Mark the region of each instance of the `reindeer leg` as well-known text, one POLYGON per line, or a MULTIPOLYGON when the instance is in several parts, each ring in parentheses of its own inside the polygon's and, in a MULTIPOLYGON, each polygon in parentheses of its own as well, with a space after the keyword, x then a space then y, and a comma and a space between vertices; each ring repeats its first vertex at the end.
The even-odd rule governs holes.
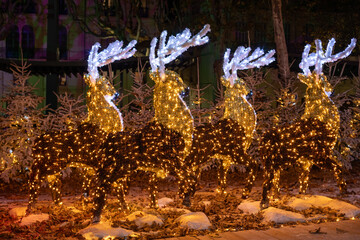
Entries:
POLYGON ((310 171, 313 164, 313 162, 305 159, 304 158, 301 162, 303 163, 301 165, 302 171, 299 177, 299 181, 300 185, 299 194, 305 194, 308 188, 309 183, 308 185, 310 171))
POLYGON ((279 169, 274 172, 274 177, 272 183, 273 183, 272 194, 272 198, 275 199, 279 199, 280 197, 280 177, 281 173, 280 169, 279 169))
POLYGON ((119 210, 122 211, 129 211, 129 207, 126 201, 125 196, 126 192, 125 187, 127 183, 127 178, 122 178, 124 179, 119 179, 117 180, 115 185, 117 198, 118 198, 119 206, 119 210))
POLYGON ((260 205, 261 209, 264 209, 269 207, 270 198, 269 194, 273 184, 273 181, 275 173, 274 174, 275 170, 273 169, 269 169, 271 170, 266 170, 264 174, 264 179, 263 188, 262 199, 260 205))
POLYGON ((62 203, 61 194, 61 189, 62 183, 60 177, 61 179, 61 174, 62 173, 58 172, 57 173, 50 175, 47 176, 47 178, 51 192, 52 198, 56 206, 60 206, 64 203, 62 203))
POLYGON ((193 197, 196 191, 197 186, 199 177, 200 175, 200 169, 198 168, 196 168, 195 172, 190 172, 192 171, 186 172, 184 175, 186 176, 181 180, 179 182, 179 197, 183 199, 182 204, 187 207, 190 207, 191 205, 191 197, 193 197))
POLYGON ((96 223, 100 222, 101 216, 101 214, 106 202, 106 197, 107 193, 111 186, 111 184, 107 180, 109 179, 102 179, 104 178, 98 176, 96 181, 97 183, 97 187, 94 193, 93 194, 93 203, 94 201, 93 216, 92 223, 96 223))
POLYGON ((40 171, 38 170, 35 172, 37 173, 31 174, 29 181, 29 198, 28 207, 26 211, 28 215, 30 213, 33 207, 34 207, 37 200, 40 189, 41 184, 41 180, 40 171))
POLYGON ((92 182, 92 175, 91 170, 87 169, 89 168, 84 168, 84 175, 83 173, 84 178, 82 184, 82 189, 83 193, 82 198, 83 205, 84 205, 89 202, 90 190, 92 182))
POLYGON ((331 165, 333 169, 335 178, 336 178, 337 182, 340 192, 341 195, 346 194, 348 193, 347 189, 347 185, 345 180, 344 179, 343 175, 342 166, 340 166, 336 160, 337 159, 331 158, 331 165))
POLYGON ((256 162, 252 159, 251 158, 250 163, 247 167, 248 176, 245 187, 244 188, 242 194, 242 198, 244 199, 248 198, 249 195, 252 189, 253 185, 254 184, 258 169, 258 166, 256 162))
POLYGON ((157 196, 158 192, 157 185, 158 183, 156 173, 150 173, 149 183, 150 199, 150 208, 154 208, 154 209, 158 208, 157 196))
POLYGON ((220 165, 218 171, 218 186, 216 191, 221 195, 225 195, 226 193, 227 182, 226 184, 227 177, 227 175, 230 165, 225 163, 227 161, 225 160, 220 160, 220 165))

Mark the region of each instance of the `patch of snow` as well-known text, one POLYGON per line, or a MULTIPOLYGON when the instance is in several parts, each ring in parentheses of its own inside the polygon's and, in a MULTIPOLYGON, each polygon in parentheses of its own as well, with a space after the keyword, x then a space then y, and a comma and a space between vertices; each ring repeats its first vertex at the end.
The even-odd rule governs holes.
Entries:
POLYGON ((306 218, 301 214, 272 207, 270 207, 268 208, 263 210, 264 217, 263 222, 274 222, 279 224, 289 222, 296 222, 300 221, 301 222, 305 222, 306 220, 306 218))
POLYGON ((205 201, 207 200, 201 202, 204 204, 205 208, 206 207, 210 205, 211 205, 211 201, 205 201))
POLYGON ((351 218, 357 216, 360 212, 360 208, 357 207, 349 203, 335 199, 330 198, 324 196, 316 195, 314 196, 307 197, 301 198, 297 198, 293 197, 289 202, 288 205, 289 206, 297 210, 303 210, 307 209, 311 207, 328 207, 332 209, 337 210, 341 213, 345 214, 345 217, 351 218))
POLYGON ((164 207, 170 203, 174 202, 174 200, 170 198, 164 197, 160 199, 158 199, 158 205, 161 209, 162 208, 164 207))
POLYGON ((94 224, 82 229, 77 233, 81 234, 86 240, 96 240, 105 238, 108 239, 113 239, 117 237, 123 238, 133 234, 133 231, 125 229, 120 227, 118 228, 114 228, 107 222, 99 222, 101 223, 94 224))
POLYGON ((197 230, 205 230, 210 228, 211 226, 211 224, 207 216, 202 212, 192 212, 183 215, 176 219, 176 221, 180 223, 180 226, 185 228, 197 230))
POLYGON ((260 201, 257 201, 245 200, 237 207, 240 211, 241 210, 246 214, 255 214, 259 212, 260 210, 260 201))
POLYGON ((13 219, 17 219, 25 216, 26 214, 27 207, 16 207, 12 208, 9 212, 9 214, 13 219))
POLYGON ((300 211, 313 207, 327 207, 330 201, 332 201, 332 199, 324 196, 315 196, 305 197, 304 195, 304 198, 298 198, 294 197, 289 200, 288 205, 289 206, 294 209, 300 211))
POLYGON ((31 214, 23 218, 22 219, 20 223, 21 227, 22 226, 30 225, 39 221, 40 222, 45 221, 49 219, 49 216, 50 215, 41 213, 42 214, 31 214))
POLYGON ((144 227, 145 225, 149 225, 149 226, 155 223, 161 226, 163 224, 163 220, 160 218, 154 215, 150 214, 140 211, 136 211, 125 218, 129 221, 134 221, 136 225, 140 228, 144 227))

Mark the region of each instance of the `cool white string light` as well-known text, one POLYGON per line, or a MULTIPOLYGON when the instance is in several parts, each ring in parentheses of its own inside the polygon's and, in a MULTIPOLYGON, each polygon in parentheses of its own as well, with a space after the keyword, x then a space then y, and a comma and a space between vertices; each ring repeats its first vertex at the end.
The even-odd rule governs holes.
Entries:
POLYGON ((176 59, 180 55, 184 52, 190 47, 195 46, 202 45, 208 42, 209 40, 208 36, 204 36, 210 31, 210 25, 206 24, 201 31, 190 39, 191 35, 190 30, 186 28, 183 32, 178 34, 175 36, 170 36, 167 43, 166 42, 167 31, 166 30, 161 33, 159 43, 159 47, 157 51, 157 58, 155 52, 156 45, 158 40, 156 37, 152 39, 151 43, 149 59, 150 59, 151 71, 154 72, 159 71, 161 78, 165 77, 165 65, 170 62, 176 59))
POLYGON ((259 48, 255 49, 253 53, 249 56, 251 49, 250 47, 246 48, 240 45, 236 50, 232 59, 229 62, 230 53, 231 49, 227 49, 224 55, 223 72, 224 70, 224 78, 229 80, 232 86, 237 78, 237 70, 241 70, 248 69, 256 67, 258 68, 262 66, 267 65, 274 61, 273 55, 275 54, 275 50, 270 50, 265 56, 263 50, 259 48))
POLYGON ((108 45, 108 47, 99 53, 98 52, 99 48, 101 47, 100 43, 96 43, 93 45, 88 58, 88 72, 91 77, 91 81, 94 83, 99 77, 98 67, 104 66, 117 60, 129 58, 135 54, 136 50, 134 47, 138 41, 133 40, 122 50, 123 41, 116 41, 108 45))
POLYGON ((310 67, 315 66, 314 72, 318 75, 322 74, 322 68, 324 63, 333 62, 348 57, 356 45, 356 38, 351 39, 351 42, 344 51, 338 53, 334 55, 332 55, 333 48, 336 41, 333 37, 329 42, 326 49, 325 54, 322 48, 322 43, 320 39, 315 40, 316 52, 309 54, 310 52, 311 45, 307 44, 304 49, 302 56, 302 60, 299 66, 303 71, 304 75, 308 76, 311 75, 310 67))

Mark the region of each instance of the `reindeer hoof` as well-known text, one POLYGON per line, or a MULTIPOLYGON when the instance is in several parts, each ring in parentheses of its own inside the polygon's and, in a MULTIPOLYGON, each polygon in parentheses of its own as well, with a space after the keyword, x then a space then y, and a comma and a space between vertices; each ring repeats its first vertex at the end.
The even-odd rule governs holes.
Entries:
POLYGON ((269 207, 269 201, 261 201, 260 204, 260 208, 261 210, 265 209, 269 207))
POLYGON ((32 206, 29 205, 27 209, 26 208, 26 212, 25 216, 27 216, 31 214, 32 210, 32 206))
POLYGON ((241 198, 244 199, 248 199, 249 197, 249 195, 245 194, 243 194, 241 198))
POLYGON ((191 206, 191 202, 189 198, 184 198, 182 204, 183 205, 187 207, 190 207, 191 206))
POLYGON ((340 196, 345 196, 353 193, 351 192, 350 192, 347 190, 343 190, 341 191, 340 192, 340 196))
POLYGON ((95 224, 100 222, 100 216, 94 216, 92 220, 92 224, 95 224))

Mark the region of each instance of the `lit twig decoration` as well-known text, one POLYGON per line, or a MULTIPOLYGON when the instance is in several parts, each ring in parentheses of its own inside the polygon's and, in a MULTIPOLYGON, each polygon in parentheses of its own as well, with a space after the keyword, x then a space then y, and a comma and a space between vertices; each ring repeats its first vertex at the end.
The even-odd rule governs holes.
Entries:
POLYGON ((260 151, 265 171, 261 207, 265 208, 269 206, 269 193, 274 184, 278 186, 280 172, 284 169, 290 166, 297 166, 301 169, 301 173, 299 177, 300 189, 300 193, 305 193, 308 186, 309 174, 311 168, 314 164, 326 167, 330 167, 334 172, 341 193, 346 193, 346 184, 342 176, 341 166, 333 154, 333 149, 336 143, 338 137, 340 125, 340 119, 338 111, 328 94, 332 92, 331 86, 322 72, 322 65, 327 62, 332 62, 347 57, 355 46, 356 40, 352 39, 351 44, 342 52, 332 56, 332 50, 335 40, 330 40, 325 55, 323 52, 320 40, 316 40, 316 52, 309 55, 310 45, 305 47, 300 66, 304 73, 298 75, 299 79, 308 86, 305 97, 305 111, 301 119, 296 121, 290 125, 279 127, 274 127, 265 133, 260 144, 260 151), (315 69, 312 74, 308 68, 315 65, 315 69))
POLYGON ((226 187, 226 175, 231 165, 235 163, 240 164, 245 164, 249 175, 246 186, 243 192, 243 197, 247 197, 252 187, 258 166, 256 162, 247 154, 247 150, 251 143, 256 125, 256 114, 251 104, 247 101, 246 96, 249 92, 243 80, 238 78, 237 71, 267 65, 273 61, 274 50, 269 51, 265 56, 263 50, 258 48, 249 56, 251 48, 238 47, 234 54, 233 58, 229 61, 230 53, 230 48, 225 52, 223 65, 224 75, 221 79, 223 84, 226 88, 225 95, 225 110, 223 118, 214 124, 206 124, 195 129, 193 143, 190 154, 186 160, 186 164, 190 165, 189 169, 195 169, 195 171, 188 171, 184 183, 180 185, 181 194, 184 200, 184 205, 190 205, 190 198, 195 192, 197 180, 199 173, 198 168, 207 161, 212 158, 222 159, 221 164, 218 174, 218 187, 217 191, 224 195, 226 187))

